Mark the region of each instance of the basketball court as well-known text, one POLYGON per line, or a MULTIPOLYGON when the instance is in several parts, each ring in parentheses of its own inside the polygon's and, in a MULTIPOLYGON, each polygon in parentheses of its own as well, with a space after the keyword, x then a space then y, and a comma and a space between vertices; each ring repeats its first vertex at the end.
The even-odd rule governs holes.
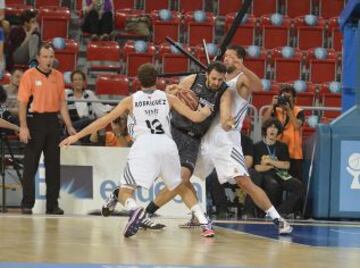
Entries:
POLYGON ((138 267, 344 267, 358 267, 360 260, 360 223, 343 222, 294 222, 294 233, 290 236, 279 237, 273 225, 269 222, 220 221, 215 223, 216 237, 212 239, 200 237, 200 229, 179 229, 178 224, 183 223, 185 219, 167 219, 161 218, 155 219, 167 225, 167 229, 160 231, 140 230, 138 234, 128 240, 121 235, 127 219, 123 217, 75 216, 52 217, 40 215, 33 216, 3 215, 0 219, 0 268, 63 268, 71 267, 78 268, 86 267, 103 268, 138 267))

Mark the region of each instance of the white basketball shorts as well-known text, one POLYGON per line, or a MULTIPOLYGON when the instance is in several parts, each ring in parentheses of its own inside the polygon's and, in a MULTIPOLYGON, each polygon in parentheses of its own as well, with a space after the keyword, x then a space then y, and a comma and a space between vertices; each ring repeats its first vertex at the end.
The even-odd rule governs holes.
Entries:
POLYGON ((175 189, 181 182, 181 167, 177 147, 174 141, 169 137, 165 135, 148 134, 140 136, 136 139, 129 152, 127 164, 120 182, 121 185, 141 186, 149 190, 156 178, 161 177, 167 187, 171 190, 175 189))
POLYGON ((236 183, 234 178, 238 176, 249 176, 246 166, 241 146, 241 136, 240 131, 236 130, 225 132, 220 125, 210 129, 202 139, 199 156, 196 165, 194 174, 201 178, 206 178, 213 170, 215 167, 219 181, 222 184, 228 182, 234 184, 236 183))

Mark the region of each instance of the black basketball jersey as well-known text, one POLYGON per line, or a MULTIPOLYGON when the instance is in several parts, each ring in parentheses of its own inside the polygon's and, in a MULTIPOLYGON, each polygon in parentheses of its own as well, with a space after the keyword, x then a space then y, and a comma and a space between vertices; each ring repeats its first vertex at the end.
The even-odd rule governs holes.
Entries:
POLYGON ((171 122, 172 126, 187 133, 191 136, 198 137, 200 138, 204 135, 211 125, 212 121, 219 109, 220 101, 221 96, 228 87, 225 82, 221 85, 219 90, 215 91, 208 88, 206 82, 206 75, 202 73, 196 75, 195 81, 191 87, 191 90, 197 95, 199 99, 199 103, 202 107, 206 105, 213 109, 212 113, 207 119, 200 123, 195 123, 184 117, 175 111, 172 111, 172 117, 171 122))

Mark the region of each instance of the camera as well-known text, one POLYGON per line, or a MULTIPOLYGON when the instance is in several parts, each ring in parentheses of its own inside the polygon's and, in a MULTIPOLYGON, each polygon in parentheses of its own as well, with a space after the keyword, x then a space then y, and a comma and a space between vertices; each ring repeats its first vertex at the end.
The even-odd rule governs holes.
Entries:
POLYGON ((280 95, 278 98, 278 102, 277 102, 279 106, 286 106, 288 103, 290 106, 290 99, 289 97, 284 95, 280 95))

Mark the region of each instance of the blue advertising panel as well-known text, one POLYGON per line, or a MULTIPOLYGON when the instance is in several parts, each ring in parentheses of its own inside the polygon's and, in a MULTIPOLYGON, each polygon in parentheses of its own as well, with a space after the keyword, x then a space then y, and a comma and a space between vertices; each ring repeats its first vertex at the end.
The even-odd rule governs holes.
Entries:
POLYGON ((340 168, 340 172, 339 203, 339 212, 360 212, 360 147, 360 140, 341 140, 340 168))

